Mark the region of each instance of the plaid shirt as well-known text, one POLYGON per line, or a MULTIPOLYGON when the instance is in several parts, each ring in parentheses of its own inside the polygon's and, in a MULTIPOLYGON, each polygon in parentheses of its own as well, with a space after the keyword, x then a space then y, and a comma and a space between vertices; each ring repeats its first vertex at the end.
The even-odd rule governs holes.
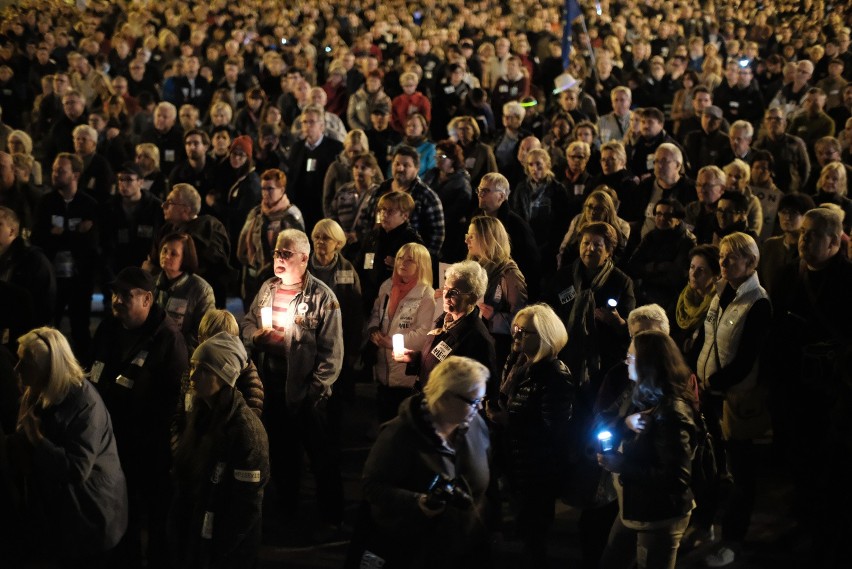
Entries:
MULTIPOLYGON (((408 191, 415 203, 414 209, 411 213, 409 219, 410 225, 419 233, 431 255, 433 259, 438 259, 445 235, 445 224, 442 203, 437 194, 417 177, 409 187, 408 191)), ((392 191, 393 180, 389 179, 382 183, 374 193, 359 220, 359 235, 363 235, 369 232, 375 225, 379 198, 392 191)))

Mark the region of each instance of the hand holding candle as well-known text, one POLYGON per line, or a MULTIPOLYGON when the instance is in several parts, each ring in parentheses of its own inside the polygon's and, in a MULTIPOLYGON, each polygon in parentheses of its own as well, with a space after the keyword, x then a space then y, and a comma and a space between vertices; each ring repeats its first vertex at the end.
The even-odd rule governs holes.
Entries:
POLYGON ((272 329, 272 307, 270 306, 268 307, 262 307, 260 310, 261 324, 263 329, 272 329))
POLYGON ((401 356, 405 353, 404 338, 402 334, 394 334, 392 337, 393 352, 394 356, 401 356))

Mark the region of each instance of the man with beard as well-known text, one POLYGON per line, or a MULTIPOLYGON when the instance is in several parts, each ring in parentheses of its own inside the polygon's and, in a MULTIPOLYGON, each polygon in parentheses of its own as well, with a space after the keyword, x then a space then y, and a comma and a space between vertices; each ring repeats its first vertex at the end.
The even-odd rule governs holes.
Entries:
POLYGON ((211 144, 208 134, 200 129, 192 129, 184 132, 184 147, 186 154, 186 159, 176 164, 169 176, 169 188, 181 183, 185 183, 194 186, 204 200, 213 186, 215 176, 214 165, 207 160, 207 153, 211 144))

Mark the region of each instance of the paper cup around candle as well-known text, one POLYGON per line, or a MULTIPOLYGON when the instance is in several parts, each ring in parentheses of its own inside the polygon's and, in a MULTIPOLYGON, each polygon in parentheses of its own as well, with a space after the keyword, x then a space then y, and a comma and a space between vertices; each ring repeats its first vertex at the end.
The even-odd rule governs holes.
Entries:
POLYGON ((403 355, 405 350, 404 342, 404 338, 402 334, 395 334, 392 336, 393 350, 394 355, 403 355))
POLYGON ((262 328, 267 329, 272 329, 272 307, 262 307, 260 310, 262 328))

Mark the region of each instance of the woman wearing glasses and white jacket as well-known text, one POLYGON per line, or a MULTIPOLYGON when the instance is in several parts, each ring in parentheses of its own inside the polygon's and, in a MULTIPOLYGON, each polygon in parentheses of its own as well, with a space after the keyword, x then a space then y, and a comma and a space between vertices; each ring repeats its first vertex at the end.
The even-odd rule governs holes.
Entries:
POLYGON ((393 353, 393 336, 401 333, 406 349, 419 350, 426 341, 427 333, 430 329, 435 308, 434 293, 432 286, 432 267, 430 254, 424 246, 416 243, 409 243, 402 246, 396 254, 392 277, 381 284, 368 324, 369 339, 377 348, 376 360, 373 367, 374 377, 378 384, 377 399, 378 420, 382 423, 396 416, 400 403, 413 394, 417 376, 406 374, 406 364, 395 360, 393 353))

